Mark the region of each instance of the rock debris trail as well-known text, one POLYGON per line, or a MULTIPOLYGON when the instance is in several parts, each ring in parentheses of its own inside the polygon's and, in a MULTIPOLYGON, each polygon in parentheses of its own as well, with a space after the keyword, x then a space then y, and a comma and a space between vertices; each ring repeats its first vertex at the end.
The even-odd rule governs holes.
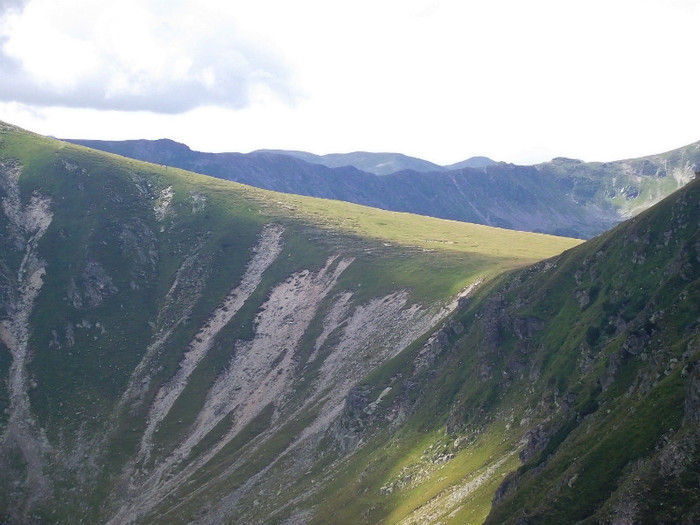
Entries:
MULTIPOLYGON (((457 306, 457 299, 445 305, 434 305, 430 307, 408 304, 409 296, 408 291, 398 291, 384 297, 372 299, 366 304, 358 305, 351 311, 348 305, 349 299, 347 294, 340 295, 330 310, 323 324, 323 329, 317 340, 310 360, 318 358, 319 351, 331 333, 337 332, 337 339, 330 353, 324 358, 315 391, 303 408, 320 403, 325 407, 319 411, 319 418, 305 430, 305 435, 325 431, 342 411, 346 397, 359 378, 365 376, 377 366, 398 354, 454 310, 457 306)), ((470 287, 459 295, 466 295, 474 289, 470 287)))
POLYGON ((333 299, 335 299, 323 323, 323 328, 321 333, 316 339, 313 350, 308 359, 309 362, 316 360, 321 348, 328 338, 345 320, 348 315, 350 307, 350 302, 353 296, 353 292, 344 292, 333 299))
POLYGON ((240 284, 229 293, 222 302, 213 312, 191 341, 175 375, 171 380, 161 387, 150 409, 147 425, 143 435, 137 459, 143 461, 149 458, 152 445, 152 437, 161 421, 166 417, 175 402, 185 388, 189 377, 207 353, 217 335, 232 319, 260 283, 264 272, 278 256, 282 248, 282 240, 283 227, 276 225, 268 225, 261 231, 259 242, 253 250, 253 256, 246 268, 240 284))
MULTIPOLYGON (((320 358, 321 351, 332 333, 337 340, 327 350, 331 350, 323 359, 319 380, 305 403, 274 426, 268 429, 239 460, 206 484, 207 487, 214 487, 236 473, 257 452, 257 447, 278 430, 280 422, 292 420, 306 410, 316 411, 318 415, 295 439, 290 445, 254 476, 250 478, 240 487, 220 499, 214 508, 207 508, 207 518, 194 522, 199 525, 225 521, 235 514, 240 500, 250 491, 267 489, 259 485, 274 467, 285 472, 274 476, 278 485, 298 479, 313 465, 317 445, 342 412, 346 397, 353 386, 381 363, 399 353, 443 318, 457 306, 456 300, 446 305, 436 304, 428 307, 408 304, 408 291, 398 291, 386 296, 372 299, 364 304, 351 306, 351 292, 342 292, 335 297, 324 319, 322 331, 317 338, 309 362, 320 358)), ((305 493, 307 497, 321 488, 324 483, 319 483, 305 493)))
MULTIPOLYGON (((215 507, 208 507, 207 518, 194 523, 201 524, 226 521, 233 514, 241 498, 252 490, 266 490, 258 485, 274 467, 284 469, 286 482, 278 476, 274 477, 278 485, 300 477, 311 466, 318 443, 342 412, 347 394, 353 386, 379 364, 396 355, 457 307, 456 300, 445 305, 437 304, 428 307, 408 304, 408 291, 398 291, 383 297, 375 298, 364 304, 351 305, 352 293, 343 291, 335 297, 324 318, 322 330, 315 342, 309 362, 321 358, 322 349, 332 334, 336 334, 334 343, 326 351, 331 350, 323 359, 318 381, 302 406, 290 413, 285 413, 277 424, 267 429, 237 461, 204 485, 211 488, 233 475, 256 453, 257 448, 276 432, 284 421, 290 421, 306 410, 314 410, 319 414, 295 439, 290 445, 254 476, 250 478, 240 487, 220 499, 215 507)), ((306 497, 316 490, 310 489, 306 497)), ((184 482, 185 478, 178 478, 179 482, 184 482)), ((235 388, 236 382, 228 383, 235 388)), ((316 489, 324 484, 318 483, 316 489)))
POLYGON ((8 424, 2 440, 5 451, 14 446, 18 447, 26 464, 25 492, 28 496, 23 509, 16 509, 25 519, 32 505, 48 494, 49 486, 43 474, 43 455, 50 447, 32 413, 28 393, 27 365, 30 359, 29 336, 29 320, 36 299, 41 289, 46 271, 46 263, 38 256, 38 243, 48 228, 53 217, 50 207, 50 199, 36 194, 32 195, 28 204, 22 206, 19 189, 20 168, 14 165, 0 164, 0 188, 6 193, 2 200, 2 210, 8 220, 9 236, 14 243, 15 249, 23 254, 17 275, 7 296, 5 307, 8 316, 0 322, 0 339, 11 353, 12 361, 9 372, 8 385, 10 401, 8 424))
POLYGON ((190 435, 179 448, 175 455, 183 457, 219 423, 233 412, 235 421, 227 437, 209 452, 208 456, 215 454, 270 403, 280 401, 286 391, 293 368, 294 352, 316 313, 319 304, 336 283, 339 276, 350 264, 351 260, 340 261, 332 272, 329 268, 334 259, 329 259, 325 267, 316 274, 306 271, 296 274, 273 290, 269 298, 256 318, 256 335, 252 341, 240 341, 236 344, 232 358, 225 372, 219 376, 209 392, 203 408, 200 412, 190 435))
POLYGON ((154 204, 153 208, 155 217, 158 222, 163 222, 170 208, 171 203, 175 193, 174 192, 173 186, 169 186, 160 191, 159 195, 154 204))
POLYGON ((273 289, 255 320, 256 332, 252 341, 237 341, 228 368, 219 376, 207 395, 204 406, 188 435, 171 455, 159 462, 149 476, 139 484, 139 489, 128 507, 123 507, 112 519, 110 523, 119 523, 136 519, 150 510, 161 501, 163 497, 183 483, 203 465, 209 461, 270 403, 281 401, 288 390, 292 376, 295 352, 315 315, 321 302, 335 286, 339 277, 351 263, 352 258, 338 261, 334 257, 328 259, 324 268, 315 273, 306 270, 296 273, 273 289), (204 453, 186 465, 179 472, 175 471, 189 455, 191 451, 217 424, 233 414, 233 425, 227 434, 204 453))
POLYGON ((333 271, 329 270, 334 260, 330 258, 325 267, 316 274, 305 271, 295 275, 286 282, 274 289, 263 310, 256 320, 256 337, 251 341, 238 344, 226 373, 221 376, 212 389, 198 420, 204 430, 212 428, 222 418, 220 414, 234 406, 235 414, 234 424, 228 436, 233 437, 269 403, 281 401, 293 369, 294 353, 316 314, 320 303, 335 285, 339 277, 351 263, 352 259, 340 260, 333 271))
MULTIPOLYGON (((365 376, 380 363, 399 353, 457 307, 457 298, 446 304, 436 304, 426 307, 408 303, 409 295, 407 291, 398 291, 383 297, 375 298, 364 304, 352 306, 352 292, 342 292, 335 297, 324 318, 322 330, 315 342, 309 362, 321 358, 321 351, 331 334, 337 334, 328 354, 324 357, 319 380, 305 403, 291 413, 286 413, 277 425, 268 428, 236 462, 200 488, 215 486, 231 476, 256 454, 257 448, 278 430, 280 424, 293 419, 304 411, 313 408, 319 414, 296 438, 293 442, 267 465, 238 488, 220 499, 215 508, 208 507, 207 518, 194 522, 200 524, 222 522, 235 513, 239 502, 248 492, 261 488, 256 485, 280 462, 287 461, 282 468, 290 479, 301 476, 310 466, 313 460, 315 447, 342 412, 347 394, 360 378, 365 376)), ((229 401, 235 407, 241 398, 246 403, 246 398, 237 390, 239 383, 231 379, 232 373, 226 372, 227 380, 222 376, 210 393, 207 404, 215 414, 222 409, 211 403, 212 399, 222 399, 220 385, 225 384, 234 395, 229 401)), ((457 296, 467 296, 479 283, 475 283, 457 296)), ((187 481, 184 472, 175 476, 179 484, 187 481)), ((210 454, 228 441, 224 440, 207 455, 207 460, 214 456, 210 454)), ((276 476, 277 483, 285 483, 276 476)), ((307 496, 316 490, 310 489, 307 496)))
POLYGON ((127 388, 122 395, 113 415, 110 420, 115 421, 124 408, 135 404, 142 399, 149 387, 151 379, 148 371, 175 329, 183 323, 189 316, 201 294, 207 272, 202 269, 208 266, 203 265, 200 254, 201 244, 195 244, 177 271, 173 283, 165 297, 164 303, 159 312, 156 322, 156 332, 143 357, 131 375, 127 388))
MULTIPOLYGON (((426 307, 409 303, 409 292, 399 291, 361 305, 352 305, 352 292, 342 292, 333 298, 309 361, 322 358, 320 379, 304 404, 290 413, 285 412, 285 398, 293 389, 296 350, 324 300, 335 287, 340 276, 353 261, 332 256, 318 272, 300 271, 274 287, 255 318, 255 337, 249 341, 239 341, 235 344, 229 364, 214 382, 192 427, 173 452, 158 462, 149 470, 131 470, 129 504, 120 506, 109 523, 128 523, 143 518, 220 452, 251 421, 267 406, 274 404, 275 418, 283 418, 266 433, 269 438, 279 425, 312 406, 318 407, 318 416, 293 443, 260 472, 265 472, 302 445, 322 435, 342 412, 345 397, 357 380, 379 364, 402 350, 456 307, 457 302, 426 307), (196 457, 190 453, 225 419, 230 420, 228 432, 196 457), (336 334, 331 348, 323 349, 332 334, 336 334)), ((227 516, 242 495, 254 486, 259 477, 255 478, 221 500, 217 515, 227 516)), ((261 436, 237 463, 206 484, 214 484, 236 471, 266 438, 261 436)), ((210 321, 205 325, 216 329, 207 336, 211 338, 223 327, 221 316, 223 305, 212 316, 218 323, 210 321)), ((174 384, 183 389, 188 377, 183 375, 173 379, 166 387, 174 384)), ((307 461, 302 457, 291 460, 296 470, 307 461)), ((154 429, 168 411, 162 409, 159 421, 151 420, 154 429)), ((224 303, 231 310, 231 293, 224 303)), ((201 330, 198 335, 204 345, 205 339, 201 330)))
MULTIPOLYGON (((212 313, 190 343, 178 370, 172 379, 162 386, 150 408, 147 423, 135 461, 129 464, 125 470, 123 476, 135 492, 147 492, 142 484, 136 482, 134 469, 137 462, 145 463, 150 457, 153 435, 187 385, 189 377, 207 353, 221 329, 228 324, 261 282, 263 274, 279 255, 282 249, 282 236, 284 229, 278 225, 271 224, 264 227, 239 285, 229 292, 222 302, 212 313)), ((158 332, 148 348, 146 354, 132 376, 129 386, 120 401, 119 410, 138 399, 147 387, 151 379, 146 372, 148 366, 165 344, 170 335, 182 318, 187 316, 188 312, 170 312, 165 316, 168 306, 168 297, 178 295, 198 295, 200 287, 190 286, 193 290, 185 291, 179 289, 187 285, 181 284, 184 274, 192 274, 196 253, 184 261, 168 293, 161 317, 158 321, 159 328, 158 332)), ((131 509, 131 504, 120 509, 110 523, 124 523, 135 519, 133 514, 142 509, 131 509)), ((177 462, 171 459, 149 476, 149 480, 158 478, 160 473, 177 462)), ((144 495, 133 495, 134 500, 144 495)), ((183 304, 179 299, 176 304, 183 304)))

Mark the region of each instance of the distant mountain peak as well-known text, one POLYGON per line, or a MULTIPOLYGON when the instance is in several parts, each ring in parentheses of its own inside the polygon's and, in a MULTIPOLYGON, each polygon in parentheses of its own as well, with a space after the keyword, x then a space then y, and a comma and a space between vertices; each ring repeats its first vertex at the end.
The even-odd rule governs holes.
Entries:
POLYGON ((551 160, 551 163, 558 164, 582 164, 585 162, 581 160, 573 158, 563 157, 556 157, 551 160))
POLYGON ((482 168, 496 164, 497 162, 485 156, 473 156, 463 161, 450 165, 444 166, 445 169, 450 170, 466 168, 482 168))
POLYGON ((321 155, 300 151, 290 150, 259 150, 291 156, 313 164, 319 164, 331 168, 347 167, 351 166, 365 172, 381 176, 403 171, 429 172, 441 171, 443 167, 425 160, 399 153, 389 152, 377 152, 357 151, 346 153, 333 153, 321 155))

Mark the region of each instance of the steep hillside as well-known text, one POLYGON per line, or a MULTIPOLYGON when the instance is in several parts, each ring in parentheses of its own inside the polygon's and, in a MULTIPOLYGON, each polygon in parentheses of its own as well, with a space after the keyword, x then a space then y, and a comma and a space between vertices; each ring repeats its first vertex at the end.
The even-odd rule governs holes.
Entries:
POLYGON ((120 142, 79 140, 74 142, 145 161, 170 165, 263 188, 291 193, 343 200, 389 210, 403 211, 512 229, 588 238, 601 233, 652 205, 693 179, 700 168, 700 142, 663 154, 608 163, 587 163, 572 159, 559 158, 536 166, 519 166, 502 163, 482 163, 480 167, 453 166, 460 168, 429 171, 413 162, 413 169, 379 176, 345 164, 351 160, 366 170, 376 159, 369 154, 331 157, 327 161, 310 154, 263 151, 247 154, 231 153, 211 154, 191 151, 187 146, 169 141, 126 141, 120 142), (321 160, 329 165, 330 159, 338 160, 341 167, 332 168, 320 164, 321 160))
POLYGON ((653 208, 608 233, 552 259, 509 274, 475 292, 427 341, 402 353, 351 391, 335 434, 342 447, 356 451, 349 456, 347 470, 331 474, 322 496, 315 499, 310 523, 458 524, 477 523, 499 524, 624 523, 700 523, 700 209, 700 181, 695 181, 653 208))
MULTIPOLYGON (((251 523, 310 518, 315 500, 339 472, 348 472, 348 453, 360 443, 344 426, 343 414, 359 383, 406 349, 419 344, 475 287, 505 270, 548 257, 578 243, 573 240, 361 208, 350 204, 274 193, 156 165, 138 162, 41 137, 2 123, 0 135, 0 417, 0 523, 251 523)), ((389 391, 375 399, 377 407, 395 397, 389 391)))
MULTIPOLYGON (((346 203, 276 193, 118 157, 47 139, 3 124, 0 135, 0 370, 0 521, 11 523, 176 523, 357 524, 698 523, 700 511, 700 181, 694 181, 650 209, 587 243, 364 208, 346 203)), ((565 172, 576 162, 559 158, 565 172)))

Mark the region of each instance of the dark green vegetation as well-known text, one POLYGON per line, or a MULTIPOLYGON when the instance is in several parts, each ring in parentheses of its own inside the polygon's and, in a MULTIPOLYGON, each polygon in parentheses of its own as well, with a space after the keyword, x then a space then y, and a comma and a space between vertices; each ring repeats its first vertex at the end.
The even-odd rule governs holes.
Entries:
POLYGON ((700 182, 696 181, 635 218, 588 243, 364 208, 345 203, 274 193, 159 166, 150 165, 43 138, 3 124, 0 135, 0 373, 5 380, 0 396, 0 523, 389 523, 696 523, 700 518, 700 237, 700 182))
MULTIPOLYGON (((453 309, 455 295, 471 283, 560 252, 578 241, 373 210, 343 203, 273 193, 225 181, 114 156, 38 136, 3 124, 0 134, 0 372, 0 521, 14 523, 140 522, 189 523, 197 520, 274 521, 273 503, 293 512, 312 497, 317 487, 300 482, 332 439, 332 428, 353 385, 433 327, 453 309)), ((335 466, 343 455, 328 458, 335 466)))
POLYGON ((345 522, 364 511, 368 522, 397 523, 479 523, 488 515, 485 523, 697 523, 700 519, 700 276, 700 182, 695 182, 631 221, 556 258, 505 275, 484 288, 458 310, 429 343, 398 356, 357 388, 345 411, 346 427, 362 432, 370 442, 357 456, 352 471, 343 473, 322 504, 313 523, 327 523, 339 512, 345 522), (374 412, 368 417, 363 407, 388 385, 397 393, 384 410, 411 414, 398 432, 385 426, 383 413, 374 412), (494 477, 500 485, 490 507, 494 477), (521 466, 513 462, 516 450, 521 466), (491 468, 491 476, 478 477, 491 468))
POLYGON ((591 238, 649 207, 691 180, 700 165, 700 142, 662 154, 642 158, 603 163, 560 158, 534 166, 520 166, 475 158, 450 166, 442 167, 401 155, 361 153, 318 156, 303 152, 259 151, 248 154, 232 153, 206 153, 191 151, 186 145, 165 140, 104 141, 78 140, 74 142, 144 161, 174 166, 263 188, 297 194, 336 199, 386 209, 526 231, 542 232, 579 238, 591 238))

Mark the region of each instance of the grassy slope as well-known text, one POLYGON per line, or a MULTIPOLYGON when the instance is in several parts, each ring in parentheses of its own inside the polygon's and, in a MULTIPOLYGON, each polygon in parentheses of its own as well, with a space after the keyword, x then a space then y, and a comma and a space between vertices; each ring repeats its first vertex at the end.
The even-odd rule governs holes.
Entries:
MULTIPOLYGON (((174 169, 137 162, 48 139, 4 125, 0 134, 0 158, 21 165, 20 187, 23 204, 36 194, 52 198, 53 221, 39 243, 39 254, 49 265, 31 317, 32 359, 28 366, 32 412, 54 448, 66 456, 48 467, 47 476, 54 476, 56 501, 38 510, 34 520, 95 520, 124 462, 133 454, 145 425, 143 410, 110 420, 116 402, 153 335, 178 313, 166 304, 167 293, 189 256, 198 258, 190 278, 204 282, 200 295, 193 297, 187 321, 177 326, 153 373, 153 383, 145 394, 145 408, 157 390, 176 370, 189 341, 224 295, 239 281, 263 224, 274 222, 285 226, 283 253, 263 275, 263 281, 202 365, 196 369, 184 394, 154 439, 162 452, 171 449, 184 421, 193 421, 208 386, 227 363, 226 342, 251 337, 254 316, 272 288, 296 271, 321 268, 329 255, 340 253, 355 260, 336 285, 336 291, 353 290, 356 303, 397 290, 410 289, 413 302, 422 303, 445 300, 479 277, 487 277, 557 253, 578 243, 574 240, 509 231, 368 209, 343 203, 278 194, 174 169), (83 453, 77 445, 89 436, 102 433, 105 424, 119 428, 119 438, 110 442, 90 486, 78 488, 76 474, 57 465, 83 453), (159 222, 152 210, 169 186, 174 190, 169 213, 159 222), (85 269, 98 267, 97 276, 85 269)), ((3 272, 11 286, 23 253, 15 246, 2 253, 3 272)), ((0 500, 3 509, 21 507, 21 494, 8 488, 0 500)), ((269 450, 279 450, 299 429, 292 426, 270 442, 269 450)), ((245 441, 265 427, 265 411, 241 438, 245 441)), ((0 348, 0 374, 6 378, 11 362, 4 348, 0 348)), ((22 462, 11 459, 12 477, 22 479, 22 462)), ((0 396, 0 413, 10 408, 5 387, 0 396)), ((246 466, 250 474, 265 463, 246 466)), ((222 428, 212 430, 212 441, 222 428)))
MULTIPOLYGON (((663 463, 662 456, 686 441, 686 432, 695 426, 684 414, 684 403, 688 390, 688 373, 697 365, 699 345, 697 325, 700 296, 700 246, 698 238, 700 187, 697 181, 639 217, 578 250, 578 256, 562 257, 561 271, 573 276, 578 286, 562 286, 564 275, 552 283, 561 287, 548 304, 541 302, 533 313, 558 309, 562 327, 569 325, 574 329, 556 331, 541 342, 559 351, 547 357, 544 379, 557 388, 553 394, 570 395, 574 400, 572 410, 554 415, 549 425, 553 434, 546 448, 521 469, 520 489, 508 495, 495 509, 489 523, 512 522, 522 513, 539 523, 608 519, 624 498, 622 487, 637 475, 642 466, 663 463), (572 296, 578 291, 587 291, 590 304, 572 306, 572 296)), ((637 485, 646 500, 658 499, 660 487, 677 494, 680 476, 655 473, 637 485)), ((697 493, 666 515, 657 508, 643 511, 644 501, 635 502, 645 519, 664 522, 681 520, 699 502, 697 493)), ((685 475, 697 469, 697 459, 687 455, 676 457, 678 471, 685 475)))
POLYGON ((695 182, 634 220, 555 259, 506 276, 486 287, 454 316, 432 366, 421 375, 415 375, 416 354, 405 353, 365 382, 374 396, 388 385, 401 394, 386 402, 383 413, 373 419, 364 415, 368 444, 353 456, 350 469, 339 473, 319 499, 313 523, 349 523, 360 514, 366 523, 438 522, 455 523, 490 523, 560 523, 608 521, 631 506, 649 523, 697 519, 699 497, 690 487, 697 482, 699 437, 687 413, 689 380, 700 359, 697 306, 700 302, 700 182, 695 182), (499 483, 518 465, 518 457, 507 453, 524 449, 524 465, 511 475, 508 487, 493 510, 489 505, 499 483), (450 495, 482 473, 488 465, 497 465, 491 475, 455 503, 450 495), (400 406, 414 414, 398 430, 381 421, 400 406))
MULTIPOLYGON (((402 522, 482 523, 512 523, 524 515, 534 523, 609 520, 630 500, 649 521, 672 522, 691 515, 697 503, 698 444, 683 408, 698 359, 698 182, 633 221, 551 261, 506 275, 501 272, 574 246, 573 241, 372 210, 351 205, 272 193, 197 175, 100 154, 12 129, 1 135, 3 158, 21 159, 24 202, 35 190, 53 198, 54 220, 39 246, 50 266, 33 317, 35 354, 29 370, 39 387, 31 391, 32 407, 53 444, 99 427, 100 414, 108 413, 152 332, 151 321, 185 256, 197 245, 207 285, 191 312, 191 322, 172 337, 173 354, 164 355, 157 381, 168 379, 197 327, 241 274, 262 225, 271 221, 286 225, 284 251, 224 339, 250 337, 251 321, 270 287, 300 269, 320 267, 329 254, 339 252, 357 258, 338 283, 337 290, 353 290, 360 301, 408 286, 415 302, 445 299, 479 276, 503 275, 486 283, 447 323, 424 368, 426 337, 361 381, 369 403, 391 388, 373 412, 365 404, 343 416, 366 444, 348 456, 329 435, 316 465, 286 493, 270 496, 280 509, 271 515, 256 509, 252 498, 241 504, 246 516, 276 523, 300 506, 311 506, 313 523, 402 522), (118 290, 93 309, 67 306, 65 290, 88 260, 100 261, 118 290), (161 224, 152 219, 152 207, 161 189, 174 186, 173 210, 178 211, 161 224), (73 350, 59 352, 51 345, 54 329, 62 343, 67 323, 76 328, 73 350), (502 479, 512 471, 508 487, 492 511, 490 503, 502 479), (132 246, 129 240, 136 231, 154 240, 132 246), (109 328, 105 336, 94 327, 96 318, 109 328), (529 452, 521 468, 515 448, 529 452), (196 213, 198 195, 206 198, 205 210, 196 213)), ((122 419, 123 432, 112 446, 94 492, 79 497, 59 487, 60 506, 40 512, 46 520, 90 520, 112 489, 110 478, 133 451, 144 425, 137 417, 122 419)), ((290 444, 313 415, 307 411, 276 433, 236 475, 211 486, 201 498, 223 497, 290 444)), ((196 373, 180 405, 157 437, 160 446, 170 447, 183 417, 193 418, 206 386, 226 362, 222 345, 196 373)), ((235 461, 269 426, 273 412, 265 409, 196 480, 209 480, 235 461)), ((197 502, 173 505, 184 494, 176 494, 161 509, 163 522, 188 521, 202 508, 197 502)), ((2 261, 12 270, 20 257, 8 248, 2 261)), ((3 509, 12 505, 12 491, 1 487, 3 509)), ((0 371, 6 376, 10 361, 3 350, 0 371)), ((21 458, 13 457, 8 464, 21 472, 21 458)), ((283 475, 284 463, 271 469, 271 475, 283 475)), ((207 439, 214 440, 224 427, 215 429, 207 439)), ((60 482, 71 487, 70 475, 60 482)))

